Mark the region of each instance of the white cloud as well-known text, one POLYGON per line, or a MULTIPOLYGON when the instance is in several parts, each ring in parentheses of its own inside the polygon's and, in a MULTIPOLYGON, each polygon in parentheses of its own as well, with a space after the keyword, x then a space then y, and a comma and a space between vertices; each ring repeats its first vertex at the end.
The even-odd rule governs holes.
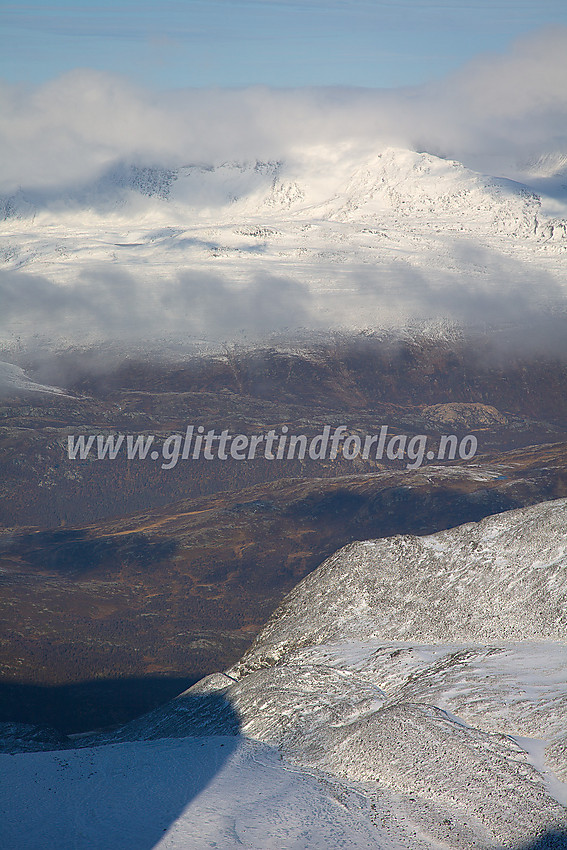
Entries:
POLYGON ((301 146, 359 146, 364 149, 395 145, 438 152, 478 166, 484 156, 517 157, 567 146, 567 27, 559 27, 531 35, 514 44, 506 54, 481 56, 450 77, 435 84, 410 90, 318 89, 275 90, 259 87, 243 90, 189 90, 158 93, 137 88, 124 79, 89 70, 77 70, 35 89, 3 84, 0 91, 0 191, 9 192, 20 186, 34 188, 87 181, 118 159, 166 165, 239 159, 291 157, 301 146))

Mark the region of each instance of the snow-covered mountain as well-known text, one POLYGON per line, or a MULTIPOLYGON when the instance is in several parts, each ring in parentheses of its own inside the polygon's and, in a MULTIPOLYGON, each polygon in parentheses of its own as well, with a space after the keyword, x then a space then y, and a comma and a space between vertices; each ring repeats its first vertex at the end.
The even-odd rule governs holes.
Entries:
POLYGON ((13 785, 6 788, 4 828, 12 848, 39 847, 42 828, 59 847, 110 847, 120 827, 119 801, 130 807, 123 821, 139 840, 123 840, 121 847, 199 848, 203 846, 265 848, 345 847, 406 848, 560 848, 567 841, 567 499, 562 499, 495 516, 423 538, 404 536, 352 544, 333 555, 289 594, 243 659, 231 669, 208 677, 167 705, 106 736, 88 736, 77 743, 81 748, 0 757, 13 785), (149 821, 165 824, 163 840, 143 844, 138 821, 149 821), (56 794, 63 816, 45 825, 40 814, 56 794), (63 818, 76 826, 65 834, 63 818))
MULTIPOLYGON (((292 215, 343 220, 357 220, 392 209, 405 218, 425 212, 431 220, 443 220, 444 215, 454 216, 456 226, 473 230, 481 224, 521 235, 538 234, 537 213, 542 203, 538 195, 520 182, 475 173, 458 162, 408 150, 389 148, 382 152, 356 156, 325 151, 306 151, 294 162, 274 161, 228 162, 217 164, 195 164, 173 169, 121 163, 110 168, 88 184, 45 190, 21 189, 0 199, 3 220, 34 218, 35 222, 66 215, 97 214, 102 218, 118 214, 132 219, 168 209, 171 217, 187 215, 218 219, 221 211, 229 221, 244 213, 274 215, 286 209, 292 215)), ((541 179, 554 169, 547 158, 532 165, 533 180, 541 179)))
MULTIPOLYGON (((545 164, 533 165, 533 179, 541 191, 517 181, 473 172, 461 164, 425 153, 393 148, 367 153, 318 148, 298 151, 293 160, 191 164, 173 169, 119 163, 88 184, 45 189, 23 188, 0 200, 4 234, 0 250, 1 269, 43 276, 56 285, 69 286, 72 320, 86 332, 103 323, 101 305, 90 305, 97 287, 117 274, 133 278, 138 312, 146 302, 150 316, 166 312, 160 298, 169 304, 188 288, 187 300, 193 304, 192 280, 200 292, 211 275, 236 294, 255 287, 270 300, 268 279, 283 278, 300 288, 303 310, 296 318, 292 297, 287 307, 290 325, 365 327, 394 318, 467 313, 505 312, 503 305, 492 303, 500 293, 514 290, 516 308, 530 299, 545 306, 564 296, 564 264, 567 247, 567 196, 558 189, 561 172, 550 183, 537 176, 545 164), (470 311, 477 292, 480 304, 470 311)), ((212 323, 202 316, 191 331, 206 333, 212 323)), ((175 316, 164 316, 164 328, 175 325, 175 316)), ((26 332, 17 318, 9 328, 26 332)), ((123 304, 113 304, 113 315, 124 311, 123 304)), ((270 325, 270 317, 259 317, 260 326, 270 325)))
MULTIPOLYGON (((393 222, 428 221, 433 231, 441 226, 459 232, 501 232, 520 237, 548 238, 548 220, 540 214, 541 198, 522 182, 475 173, 456 161, 448 161, 426 153, 390 148, 382 152, 357 156, 320 151, 305 151, 296 162, 271 161, 229 162, 218 164, 194 164, 174 169, 126 164, 115 165, 89 184, 45 190, 21 189, 0 199, 0 213, 7 225, 32 220, 36 229, 61 222, 97 219, 101 229, 121 219, 132 224, 146 224, 151 216, 180 224, 231 222, 236 224, 246 216, 261 216, 267 221, 282 217, 349 222, 378 222, 381 215, 393 216, 393 222)), ((557 223, 556 241, 565 236, 565 221, 557 223)), ((534 165, 534 180, 539 179, 544 162, 534 165)), ((260 237, 274 234, 253 232, 245 235, 260 237)))

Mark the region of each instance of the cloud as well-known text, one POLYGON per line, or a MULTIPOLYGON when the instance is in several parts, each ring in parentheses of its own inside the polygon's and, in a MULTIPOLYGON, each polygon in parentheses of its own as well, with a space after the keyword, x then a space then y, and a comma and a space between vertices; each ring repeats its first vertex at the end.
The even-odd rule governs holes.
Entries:
POLYGON ((229 160, 293 158, 301 148, 321 145, 367 149, 390 145, 417 148, 478 164, 483 155, 514 158, 567 145, 567 26, 535 33, 515 43, 506 54, 480 56, 444 80, 420 88, 388 90, 337 88, 278 90, 259 87, 241 90, 189 90, 162 92, 144 90, 119 77, 96 71, 76 70, 37 88, 1 84, 0 91, 0 192, 12 192, 19 186, 35 188, 87 181, 119 160, 171 167, 192 162, 211 163, 229 160))
POLYGON ((184 272, 172 278, 163 280, 156 286, 125 272, 102 266, 81 275, 75 284, 61 287, 44 276, 14 272, 0 272, 0 298, 5 306, 0 323, 0 333, 19 335, 25 342, 34 337, 76 343, 110 341, 145 341, 150 347, 164 340, 206 339, 219 343, 237 338, 253 340, 274 333, 305 326, 316 328, 319 324, 307 286, 285 277, 269 275, 253 276, 243 285, 236 286, 218 275, 184 272))
POLYGON ((440 318, 469 329, 495 329, 505 348, 567 355, 567 317, 565 298, 558 282, 545 271, 526 267, 519 261, 465 240, 455 246, 458 272, 422 269, 400 261, 378 267, 354 267, 346 272, 345 286, 320 292, 289 276, 252 272, 238 284, 218 274, 187 271, 156 281, 102 265, 83 272, 73 285, 59 286, 44 276, 15 272, 0 272, 0 299, 5 306, 0 323, 0 335, 19 337, 26 348, 46 344, 95 345, 105 342, 156 350, 164 347, 207 343, 214 346, 232 342, 252 344, 276 337, 304 337, 335 330, 390 330, 417 323, 422 326, 434 325, 440 318))
POLYGON ((454 254, 458 267, 456 272, 432 270, 398 262, 379 270, 358 271, 352 274, 353 293, 335 301, 335 317, 358 313, 357 327, 393 329, 415 326, 435 326, 441 319, 464 331, 491 335, 493 350, 567 356, 567 304, 564 291, 557 280, 544 270, 526 266, 516 259, 463 239, 454 245, 454 254))
POLYGON ((426 88, 422 106, 428 109, 437 129, 431 128, 425 115, 420 119, 427 138, 436 135, 439 144, 468 164, 482 164, 482 157, 499 155, 512 163, 536 152, 542 154, 550 151, 567 149, 567 91, 564 82, 567 77, 567 26, 544 30, 519 40, 504 54, 486 54, 476 58, 449 78, 426 88))

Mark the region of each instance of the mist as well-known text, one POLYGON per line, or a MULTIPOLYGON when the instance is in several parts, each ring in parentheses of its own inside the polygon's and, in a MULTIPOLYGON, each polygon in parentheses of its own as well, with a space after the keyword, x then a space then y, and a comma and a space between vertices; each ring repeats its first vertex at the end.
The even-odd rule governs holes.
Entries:
POLYGON ((555 278, 540 269, 527 269, 518 261, 465 242, 456 249, 463 256, 462 267, 472 263, 482 267, 483 274, 434 272, 399 263, 377 269, 346 269, 337 291, 316 291, 305 282, 287 276, 256 272, 237 284, 218 274, 184 271, 156 283, 146 278, 103 266, 80 274, 76 283, 62 287, 45 276, 13 272, 0 273, 0 295, 4 307, 0 323, 0 335, 17 339, 26 350, 51 342, 60 346, 114 344, 124 347, 136 345, 156 351, 167 346, 218 348, 229 343, 252 345, 287 337, 307 339, 328 332, 356 333, 433 326, 440 321, 465 329, 496 330, 508 347, 567 356, 567 305, 564 292, 555 278))

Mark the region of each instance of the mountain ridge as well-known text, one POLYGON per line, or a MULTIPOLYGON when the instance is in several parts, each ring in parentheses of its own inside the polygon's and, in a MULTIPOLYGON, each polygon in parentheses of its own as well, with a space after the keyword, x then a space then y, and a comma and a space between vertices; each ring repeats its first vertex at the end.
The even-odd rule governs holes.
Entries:
POLYGON ((520 236, 538 234, 537 214, 542 200, 527 185, 509 178, 491 176, 473 171, 455 160, 447 160, 427 153, 387 147, 383 152, 370 154, 361 158, 347 156, 324 159, 316 166, 299 156, 295 162, 273 161, 250 161, 187 165, 174 168, 123 162, 111 166, 91 183, 75 189, 39 190, 20 188, 17 192, 0 198, 0 213, 5 220, 35 218, 45 209, 54 214, 67 208, 76 214, 81 208, 99 210, 102 217, 112 211, 144 216, 150 209, 133 203, 137 195, 177 209, 200 215, 209 208, 217 217, 220 207, 228 219, 239 213, 263 213, 268 216, 280 209, 298 215, 315 212, 318 219, 329 215, 338 220, 352 220, 361 209, 370 206, 369 215, 373 214, 372 201, 379 200, 378 208, 394 208, 405 217, 415 212, 452 213, 463 216, 460 226, 464 228, 466 216, 477 210, 486 213, 496 209, 495 224, 510 229, 509 218, 520 218, 523 222, 520 236))

